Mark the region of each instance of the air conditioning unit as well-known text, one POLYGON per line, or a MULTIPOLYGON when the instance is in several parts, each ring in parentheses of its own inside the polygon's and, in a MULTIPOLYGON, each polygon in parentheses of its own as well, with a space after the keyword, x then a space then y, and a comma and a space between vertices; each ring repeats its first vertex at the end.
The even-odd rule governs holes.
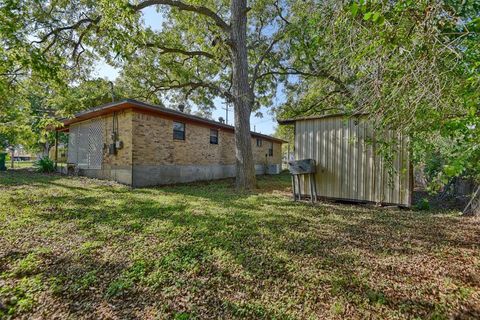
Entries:
POLYGON ((272 164, 267 166, 267 174, 279 174, 281 171, 281 165, 279 164, 272 164))

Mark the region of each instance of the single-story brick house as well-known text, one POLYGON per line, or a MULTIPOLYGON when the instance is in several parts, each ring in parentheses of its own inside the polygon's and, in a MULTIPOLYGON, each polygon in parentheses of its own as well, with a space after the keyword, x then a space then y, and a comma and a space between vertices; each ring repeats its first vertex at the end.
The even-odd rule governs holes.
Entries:
MULTIPOLYGON (((130 99, 107 104, 76 114, 74 118, 63 121, 64 126, 57 131, 68 132, 69 137, 67 162, 78 168, 79 174, 96 178, 113 180, 136 187, 218 179, 235 176, 235 156, 234 127, 223 123, 188 114, 175 110, 130 99)), ((252 132, 252 146, 257 174, 279 173, 281 165, 281 147, 283 140, 258 133, 252 132)))

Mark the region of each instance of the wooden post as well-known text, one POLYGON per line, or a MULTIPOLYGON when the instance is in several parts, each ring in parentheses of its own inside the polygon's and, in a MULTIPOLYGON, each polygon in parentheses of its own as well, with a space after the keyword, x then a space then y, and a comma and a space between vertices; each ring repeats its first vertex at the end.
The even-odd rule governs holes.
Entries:
POLYGON ((290 176, 293 178, 291 178, 292 180, 292 186, 293 196, 293 200, 295 201, 297 200, 296 195, 295 179, 295 175, 290 176))
POLYGON ((58 161, 58 142, 59 134, 57 130, 55 132, 55 166, 54 164, 55 171, 57 171, 58 161))
POLYGON ((290 144, 288 141, 287 146, 287 156, 286 158, 287 166, 288 168, 288 164, 290 160, 290 144))
POLYGON ((15 149, 12 145, 11 150, 11 169, 14 169, 14 155, 15 149))
POLYGON ((301 187, 300 176, 298 175, 296 175, 298 190, 298 198, 299 200, 303 199, 301 197, 301 187))
POLYGON ((313 203, 313 185, 314 183, 312 177, 313 179, 313 173, 310 173, 308 179, 310 183, 310 202, 313 203))
POLYGON ((267 175, 268 173, 268 154, 265 154, 265 164, 264 175, 267 175))

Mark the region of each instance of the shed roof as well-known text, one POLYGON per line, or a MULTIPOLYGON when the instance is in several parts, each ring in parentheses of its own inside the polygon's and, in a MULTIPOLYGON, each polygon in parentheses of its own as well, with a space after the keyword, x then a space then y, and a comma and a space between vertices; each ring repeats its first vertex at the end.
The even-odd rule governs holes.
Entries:
MULTIPOLYGON (((141 111, 164 115, 168 116, 172 118, 182 120, 182 119, 197 123, 210 125, 210 126, 229 130, 234 132, 234 126, 229 125, 216 121, 193 115, 161 106, 147 103, 131 99, 125 99, 120 101, 104 104, 75 114, 73 118, 67 119, 62 119, 64 127, 56 129, 59 131, 67 131, 69 126, 72 124, 115 112, 128 109, 133 109, 141 111)), ((251 132, 251 136, 258 137, 282 143, 286 143, 288 141, 255 132, 251 132)))
POLYGON ((295 121, 313 120, 318 119, 322 119, 336 117, 355 117, 367 115, 369 113, 355 113, 351 114, 347 113, 334 113, 336 114, 320 115, 314 115, 310 116, 293 118, 281 119, 277 119, 277 122, 281 125, 291 124, 297 122, 295 121))

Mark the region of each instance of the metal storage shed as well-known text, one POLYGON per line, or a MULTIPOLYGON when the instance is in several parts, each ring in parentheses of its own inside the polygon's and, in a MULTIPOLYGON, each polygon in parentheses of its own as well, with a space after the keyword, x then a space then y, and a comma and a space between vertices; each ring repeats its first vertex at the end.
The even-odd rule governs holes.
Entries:
MULTIPOLYGON (((408 138, 402 135, 387 131, 383 137, 396 143, 397 149, 392 161, 393 166, 386 163, 383 157, 377 153, 378 145, 375 141, 374 129, 365 114, 350 115, 336 114, 296 119, 279 120, 279 124, 295 124, 295 132, 294 154, 296 160, 307 159, 314 159, 317 165, 315 179, 318 196, 325 198, 363 202, 372 202, 410 207, 413 185, 412 170, 408 145, 408 138)), ((309 193, 306 179, 302 178, 300 186, 300 192, 305 195, 309 193)))

